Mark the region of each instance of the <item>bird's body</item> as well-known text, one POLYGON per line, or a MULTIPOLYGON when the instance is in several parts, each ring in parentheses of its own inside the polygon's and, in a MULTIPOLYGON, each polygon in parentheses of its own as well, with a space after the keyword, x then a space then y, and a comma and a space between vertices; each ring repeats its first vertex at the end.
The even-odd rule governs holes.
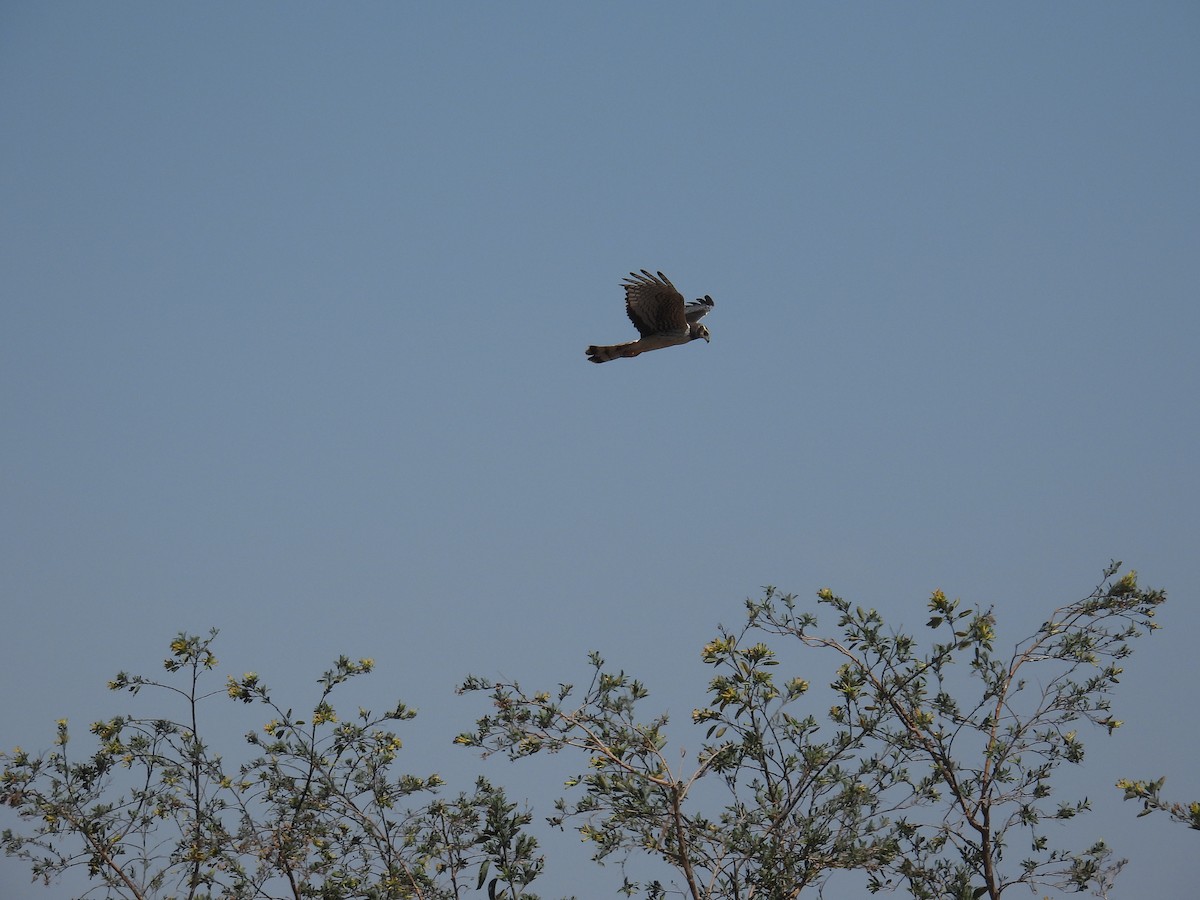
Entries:
POLYGON ((686 303, 683 296, 660 271, 656 276, 643 269, 640 274, 632 273, 622 283, 626 293, 626 312, 641 336, 638 340, 617 345, 589 346, 586 352, 589 360, 595 363, 605 362, 619 357, 630 358, 649 351, 686 343, 699 338, 710 341, 710 332, 697 321, 713 308, 715 302, 708 296, 686 303))

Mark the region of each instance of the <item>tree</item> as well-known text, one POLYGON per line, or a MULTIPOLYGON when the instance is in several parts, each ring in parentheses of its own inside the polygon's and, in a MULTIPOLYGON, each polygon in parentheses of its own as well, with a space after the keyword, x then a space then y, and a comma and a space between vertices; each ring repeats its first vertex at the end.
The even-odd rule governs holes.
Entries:
POLYGON ((21 750, 1 754, 0 798, 32 826, 32 833, 3 832, 4 851, 31 863, 34 878, 46 882, 69 869, 83 866, 103 897, 137 898, 172 896, 251 898, 274 897, 456 898, 487 883, 491 898, 533 898, 522 891, 542 870, 535 840, 523 830, 532 818, 485 780, 450 800, 439 799, 440 777, 390 774, 401 740, 387 725, 412 719, 415 714, 402 703, 380 716, 359 707, 354 720, 342 721, 330 698, 336 687, 373 669, 372 661, 341 658, 318 679, 322 690, 307 721, 277 703, 259 676, 251 672, 209 691, 201 684, 218 662, 211 648, 215 630, 205 639, 181 633, 172 643, 164 667, 179 678, 168 683, 120 672, 108 687, 137 694, 148 688, 169 692, 182 706, 182 720, 120 717, 90 726, 99 746, 90 756, 74 758, 68 722, 59 720, 54 749, 37 757, 21 750), (202 739, 201 706, 219 696, 269 708, 270 722, 245 736, 255 755, 232 772, 202 739))
POLYGON ((997 897, 1014 884, 1092 891, 1103 896, 1122 862, 1111 863, 1111 852, 1101 841, 1077 852, 1050 846, 1043 822, 1073 818, 1090 808, 1086 799, 1053 801, 1052 774, 1063 762, 1079 764, 1085 749, 1074 724, 1091 722, 1111 732, 1122 724, 1111 715, 1111 694, 1123 670, 1117 664, 1132 652, 1131 640, 1156 629, 1155 610, 1166 598, 1162 591, 1140 589, 1134 571, 1116 579, 1121 563, 1112 563, 1091 595, 1055 610, 1036 632, 1004 655, 994 652, 995 616, 991 610, 958 610, 958 603, 935 591, 929 604, 934 641, 929 652, 919 656, 910 637, 884 635, 881 619, 823 591, 821 599, 839 612, 842 640, 812 636, 806 621, 764 610, 765 629, 797 637, 807 646, 831 649, 842 658, 847 692, 863 692, 867 715, 878 716, 880 740, 920 767, 915 785, 938 815, 895 822, 901 849, 891 877, 901 879, 914 897, 997 897), (1023 845, 1030 848, 1014 867, 1008 848, 1023 845), (949 666, 965 656, 968 660, 967 679, 949 666))
MULTIPOLYGON (((799 610, 795 597, 767 588, 761 600, 747 600, 747 622, 736 632, 723 629, 702 651, 702 660, 715 669, 706 705, 692 712, 693 723, 705 729, 701 750, 681 767, 667 752, 667 715, 640 716, 647 688, 623 672, 607 672, 599 655, 591 655, 591 685, 580 693, 571 684, 529 693, 518 684, 468 678, 459 691, 489 693, 493 707, 458 743, 515 759, 562 751, 582 753, 587 768, 567 783, 583 793, 558 802, 557 825, 573 819, 597 859, 645 857, 666 864, 673 891, 690 898, 791 898, 842 869, 865 870, 872 891, 903 886, 914 898, 996 898, 1013 885, 1105 892, 1122 865, 1101 841, 1077 851, 1052 847, 1042 823, 1072 818, 1088 810, 1087 798, 1053 801, 1052 774, 1063 763, 1079 764, 1085 755, 1076 722, 1116 729, 1109 702, 1134 638, 1156 628, 1152 618, 1165 593, 1140 588, 1132 571, 1116 579, 1121 563, 1112 563, 1091 595, 1056 609, 1035 633, 1002 656, 994 650, 996 617, 992 610, 962 609, 938 590, 929 599, 931 647, 920 653, 915 636, 887 630, 881 616, 822 590, 817 601, 837 614, 838 636, 820 636, 815 614, 799 610), (762 639, 783 639, 792 650, 832 652, 838 664, 829 687, 834 700, 823 722, 797 709, 810 690, 807 678, 774 674, 780 659, 762 639), (725 794, 716 811, 697 795, 704 779, 718 780, 725 794), (1015 846, 1031 848, 1014 863, 1015 846)), ((625 893, 664 897, 669 887, 659 880, 626 881, 625 893)))
MULTIPOLYGON (((704 661, 718 670, 710 685, 711 706, 693 711, 693 722, 706 728, 706 741, 698 758, 686 772, 678 772, 666 751, 666 714, 639 722, 636 708, 649 694, 642 684, 621 672, 605 672, 603 658, 591 655, 592 683, 577 699, 574 685, 560 685, 555 692, 525 693, 520 686, 470 677, 459 690, 490 692, 496 711, 477 722, 477 730, 458 736, 457 743, 516 758, 571 749, 584 753, 589 771, 569 779, 568 786, 583 786, 585 795, 576 801, 559 800, 553 825, 580 818, 579 833, 595 846, 594 859, 645 852, 676 869, 690 897, 793 896, 839 868, 878 868, 894 854, 894 842, 878 835, 884 799, 896 784, 897 761, 863 751, 870 732, 849 722, 823 741, 815 718, 793 716, 789 709, 809 688, 801 678, 779 684, 770 670, 778 662, 769 647, 745 640, 752 630, 749 625, 739 634, 726 633, 703 648, 704 661), (717 814, 692 799, 699 781, 711 775, 724 783, 729 799, 717 814)), ((659 880, 642 884, 626 879, 622 889, 628 896, 643 890, 649 898, 663 897, 668 890, 659 880)))

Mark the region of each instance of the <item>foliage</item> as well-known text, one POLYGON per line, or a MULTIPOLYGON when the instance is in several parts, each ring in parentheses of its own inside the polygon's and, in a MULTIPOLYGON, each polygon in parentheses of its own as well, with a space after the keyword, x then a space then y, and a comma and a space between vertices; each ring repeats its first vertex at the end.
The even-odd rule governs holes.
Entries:
POLYGON ((824 591, 819 600, 839 612, 840 640, 814 636, 806 619, 796 616, 787 597, 781 605, 766 603, 754 614, 769 633, 795 636, 807 646, 833 650, 844 661, 839 675, 845 691, 865 695, 864 706, 885 746, 899 749, 914 771, 916 792, 932 799, 937 816, 896 820, 900 861, 887 880, 873 881, 874 888, 900 880, 914 897, 997 897, 1013 884, 1104 893, 1121 865, 1101 841, 1077 851, 1051 847, 1043 822, 1071 819, 1090 808, 1086 798, 1054 801, 1051 777, 1062 763, 1081 763, 1085 751, 1075 723, 1091 722, 1111 732, 1122 724, 1112 716, 1110 695, 1122 674, 1118 663, 1132 653, 1131 639, 1158 628, 1152 618, 1165 593, 1140 589, 1134 571, 1116 579, 1121 564, 1112 563, 1091 595, 1055 610, 1036 632, 1005 655, 994 651, 996 617, 991 610, 962 609, 938 590, 931 596, 929 628, 935 637, 928 653, 918 654, 911 636, 885 633, 881 618, 824 591), (1009 846, 1030 848, 1013 866, 1009 846), (966 658, 966 673, 950 666, 966 658))
POLYGON ((373 669, 373 661, 342 658, 318 680, 322 690, 307 721, 279 705, 255 673, 229 679, 222 689, 202 690, 202 682, 218 662, 211 649, 216 630, 206 638, 179 634, 163 667, 183 680, 183 685, 120 672, 108 687, 137 694, 148 687, 167 692, 183 705, 183 720, 120 717, 90 726, 99 744, 89 757, 74 758, 67 721, 59 721, 54 749, 38 756, 19 749, 0 755, 3 766, 0 798, 33 827, 30 833, 3 832, 5 852, 30 862, 34 877, 47 883, 70 868, 84 867, 95 885, 89 893, 128 898, 166 897, 455 898, 488 884, 490 897, 517 899, 542 869, 534 839, 522 830, 531 818, 482 778, 473 789, 448 800, 437 797, 440 777, 391 774, 401 739, 387 725, 415 716, 402 702, 380 716, 360 707, 352 719, 342 721, 330 698, 336 687, 373 669), (201 706, 219 696, 268 708, 271 720, 246 736, 255 755, 232 772, 202 738, 201 706))
MULTIPOLYGON (((514 759, 562 751, 580 751, 588 768, 567 783, 583 792, 558 802, 557 825, 572 820, 599 860, 648 856, 674 870, 674 891, 691 898, 789 898, 842 869, 866 870, 871 891, 903 886, 913 898, 997 898, 1013 884, 1105 893, 1122 864, 1101 841, 1076 851, 1051 846, 1044 822, 1071 819, 1089 809, 1087 798, 1053 801, 1052 775, 1062 763, 1080 763, 1085 753, 1075 724, 1088 722, 1115 730, 1109 699, 1134 638, 1155 628, 1153 614, 1166 595, 1141 589, 1132 571, 1117 580, 1120 563, 1113 563, 1091 595, 1057 609, 1037 631, 1004 656, 994 650, 996 618, 992 610, 962 609, 938 590, 929 601, 931 648, 920 653, 915 636, 887 630, 881 616, 821 590, 818 602, 838 614, 838 637, 820 636, 815 615, 798 610, 795 597, 767 588, 761 600, 748 600, 746 625, 736 633, 724 629, 701 651, 704 662, 715 669, 706 706, 693 711, 693 723, 705 729, 701 750, 690 763, 673 764, 667 752, 667 715, 641 716, 637 706, 650 695, 644 684, 622 672, 607 672, 599 655, 591 655, 592 680, 583 693, 566 683, 551 691, 527 692, 518 685, 470 677, 459 691, 488 693, 495 709, 457 742, 514 759), (833 652, 838 661, 824 724, 797 709, 810 690, 808 679, 776 676, 777 654, 761 638, 783 638, 792 648, 833 652), (702 779, 718 779, 725 796, 715 813, 697 794, 702 779), (1014 864, 1010 846, 1030 848, 1014 864)), ((624 892, 658 898, 669 890, 661 881, 636 883, 626 879, 624 892)))
POLYGON ((1143 809, 1137 816, 1142 817, 1156 811, 1165 812, 1170 818, 1195 830, 1200 830, 1200 802, 1193 802, 1185 806, 1181 803, 1164 800, 1161 796, 1160 791, 1166 779, 1160 778, 1153 781, 1132 781, 1124 779, 1118 781, 1116 786, 1124 791, 1124 800, 1137 799, 1143 800, 1143 809))
MULTIPOLYGON (((647 852, 678 869, 692 897, 739 896, 793 896, 835 868, 874 867, 893 853, 889 842, 877 840, 875 816, 890 784, 887 762, 860 754, 864 733, 843 727, 828 741, 818 741, 816 720, 792 716, 787 708, 808 689, 798 678, 778 686, 772 675, 775 654, 760 644, 745 646, 738 635, 726 634, 704 648, 705 661, 719 670, 711 685, 712 707, 693 711, 693 721, 706 726, 707 738, 696 766, 687 773, 676 773, 666 753, 665 714, 641 723, 635 706, 648 695, 643 685, 622 673, 606 673, 600 656, 592 654, 593 680, 574 704, 575 687, 562 684, 555 693, 525 694, 518 684, 496 684, 477 678, 468 679, 461 691, 490 691, 498 712, 479 721, 477 731, 457 737, 460 744, 519 757, 574 748, 586 753, 588 771, 569 780, 568 786, 583 785, 586 795, 574 802, 559 800, 554 825, 579 817, 581 836, 594 844, 597 862, 615 853, 647 852), (689 809, 694 786, 708 774, 723 780, 730 798, 716 818, 689 809)), ((630 895, 643 888, 649 898, 665 895, 663 884, 625 882, 624 891, 630 895)))
MULTIPOLYGON (((1032 635, 999 653, 996 613, 932 593, 924 641, 823 589, 816 605, 837 617, 833 631, 819 631, 817 614, 771 588, 749 601, 740 629, 722 629, 700 652, 711 673, 704 702, 690 716, 700 734, 694 754, 668 752, 668 717, 644 711, 650 693, 643 683, 591 654, 588 686, 528 692, 518 684, 468 677, 459 691, 486 693, 494 707, 455 743, 513 759, 564 752, 579 764, 549 822, 577 828, 598 862, 620 861, 623 894, 701 900, 785 900, 852 870, 871 891, 902 890, 918 900, 997 900, 1009 887, 1107 892, 1123 864, 1102 841, 1071 850, 1047 828, 1088 811, 1087 797, 1059 797, 1058 768, 1084 761, 1080 726, 1120 727, 1110 703, 1134 638, 1151 631, 1164 592, 1144 589, 1114 562, 1089 596, 1056 609, 1032 635)), ((64 719, 50 751, 1 753, 0 801, 15 809, 27 827, 3 832, 4 851, 30 863, 35 878, 47 882, 70 869, 83 869, 93 883, 88 895, 129 898, 417 898, 452 900, 486 889, 489 900, 526 898, 544 863, 528 827, 533 817, 485 779, 451 799, 441 797, 441 777, 393 773, 401 743, 392 726, 415 716, 402 702, 380 715, 360 707, 346 718, 334 704, 334 691, 373 668, 372 661, 341 658, 318 680, 320 692, 302 719, 280 703, 253 672, 211 687, 215 630, 206 639, 181 633, 171 644, 164 681, 119 672, 109 688, 137 695, 149 688, 183 711, 178 718, 124 716, 92 724, 95 751, 78 758, 64 719), (203 719, 222 701, 265 710, 268 721, 245 736, 249 752, 236 767, 208 747, 203 719)), ((1120 782, 1128 798, 1200 828, 1200 808, 1161 801, 1159 782, 1120 782)))

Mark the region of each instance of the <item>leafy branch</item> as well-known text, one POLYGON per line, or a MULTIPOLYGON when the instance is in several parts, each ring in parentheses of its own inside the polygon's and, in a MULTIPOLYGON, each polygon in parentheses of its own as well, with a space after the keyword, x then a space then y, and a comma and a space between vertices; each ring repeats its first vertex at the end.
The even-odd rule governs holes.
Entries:
POLYGON ((1193 802, 1185 806, 1181 803, 1164 800, 1161 796, 1161 789, 1166 779, 1160 778, 1153 781, 1135 781, 1123 779, 1118 781, 1116 786, 1124 791, 1124 800, 1138 799, 1143 802, 1143 809, 1137 816, 1142 817, 1157 811, 1166 813, 1171 819, 1195 830, 1200 830, 1200 802, 1193 802))

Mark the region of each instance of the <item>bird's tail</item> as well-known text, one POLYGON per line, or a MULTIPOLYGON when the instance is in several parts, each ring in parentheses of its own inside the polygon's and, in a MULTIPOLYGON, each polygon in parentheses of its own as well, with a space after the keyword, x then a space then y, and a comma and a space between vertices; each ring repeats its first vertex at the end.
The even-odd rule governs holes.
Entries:
POLYGON ((589 361, 596 363, 600 363, 623 357, 630 358, 639 355, 642 351, 638 346, 638 341, 615 345, 599 346, 595 345, 589 346, 586 351, 589 361))

